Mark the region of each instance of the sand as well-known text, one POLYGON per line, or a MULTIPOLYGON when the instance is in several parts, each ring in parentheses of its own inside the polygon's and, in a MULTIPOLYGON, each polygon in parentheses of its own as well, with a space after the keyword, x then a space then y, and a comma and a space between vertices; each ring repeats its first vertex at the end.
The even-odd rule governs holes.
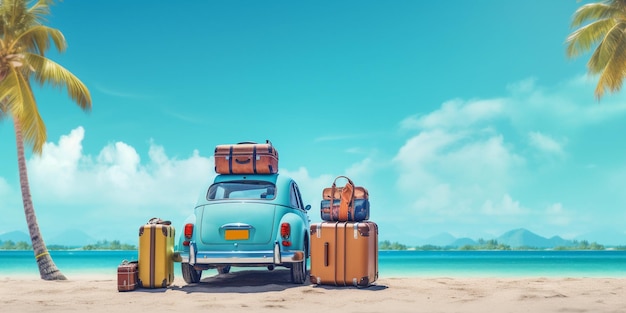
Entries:
POLYGON ((265 271, 245 270, 228 274, 205 277, 199 284, 187 284, 178 276, 172 285, 164 289, 139 289, 128 292, 117 292, 117 275, 68 276, 69 281, 44 281, 35 276, 0 276, 0 312, 199 312, 243 312, 253 310, 257 312, 413 312, 593 312, 626 312, 626 278, 495 278, 439 277, 382 278, 369 288, 341 287, 305 284, 295 285, 289 282, 289 272, 285 270, 265 271))

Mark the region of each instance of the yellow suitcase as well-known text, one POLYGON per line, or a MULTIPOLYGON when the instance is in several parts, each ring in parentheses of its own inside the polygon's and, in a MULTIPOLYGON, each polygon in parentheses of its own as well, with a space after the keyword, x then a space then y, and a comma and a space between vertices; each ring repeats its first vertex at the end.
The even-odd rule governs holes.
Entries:
POLYGON ((139 277, 138 286, 145 288, 164 288, 170 285, 174 279, 174 266, 173 262, 175 230, 173 226, 164 224, 147 224, 140 227, 139 234, 139 253, 138 257, 139 277))

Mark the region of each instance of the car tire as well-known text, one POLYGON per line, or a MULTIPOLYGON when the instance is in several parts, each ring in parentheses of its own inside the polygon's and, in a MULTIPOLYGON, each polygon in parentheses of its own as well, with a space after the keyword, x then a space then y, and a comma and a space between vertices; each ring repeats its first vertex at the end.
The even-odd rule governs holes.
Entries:
POLYGON ((181 263, 181 270, 183 278, 184 279, 186 283, 196 283, 200 282, 202 272, 201 270, 197 270, 191 265, 187 263, 181 263))
POLYGON ((229 265, 225 266, 216 267, 219 274, 228 274, 230 272, 231 268, 231 266, 229 265))
POLYGON ((302 284, 306 281, 307 277, 307 261, 308 255, 307 246, 305 243, 304 259, 302 262, 292 263, 291 266, 291 279, 292 283, 297 284, 302 284))

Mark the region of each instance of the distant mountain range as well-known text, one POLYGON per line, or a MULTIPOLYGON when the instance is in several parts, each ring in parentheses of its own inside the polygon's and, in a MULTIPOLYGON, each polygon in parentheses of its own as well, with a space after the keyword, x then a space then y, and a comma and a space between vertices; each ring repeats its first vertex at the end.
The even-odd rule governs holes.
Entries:
POLYGON ((13 231, 1 234, 0 235, 0 241, 11 241, 15 243, 20 242, 26 242, 30 244, 30 236, 27 234, 23 232, 19 231, 13 231))
POLYGON ((514 247, 525 247, 550 248, 558 246, 573 246, 576 244, 571 240, 566 240, 557 235, 550 238, 547 238, 540 236, 525 229, 516 229, 507 232, 497 238, 498 243, 500 243, 514 247))
MULTIPOLYGON (((622 246, 626 245, 626 233, 615 231, 597 232, 579 236, 572 240, 563 239, 561 236, 555 236, 548 238, 538 235, 524 228, 509 231, 495 238, 482 238, 486 240, 496 239, 499 244, 508 245, 513 248, 523 247, 546 248, 553 248, 559 246, 572 246, 576 245, 575 241, 580 241, 585 240, 589 242, 595 242, 607 246, 622 246)), ((432 245, 444 247, 461 247, 467 245, 478 245, 478 241, 467 237, 458 238, 448 233, 442 233, 438 235, 420 240, 417 245, 432 245)))
MULTIPOLYGON (((74 229, 69 229, 61 233, 48 239, 49 238, 44 238, 46 245, 57 245, 71 247, 80 247, 85 246, 91 244, 95 244, 97 241, 82 231, 74 229)), ((29 244, 31 243, 30 236, 26 233, 19 231, 12 231, 0 235, 0 242, 7 241, 11 241, 15 243, 23 241, 29 244)))
MULTIPOLYGON (((543 237, 523 228, 508 231, 496 238, 482 238, 486 240, 496 239, 499 244, 504 244, 514 248, 522 247, 545 248, 553 248, 559 246, 575 246, 575 240, 580 241, 585 240, 589 242, 595 242, 607 246, 626 246, 626 233, 615 231, 610 231, 591 233, 577 237, 571 241, 558 236, 554 236, 549 238, 543 237)), ((47 245, 57 245, 71 247, 80 247, 98 242, 96 240, 80 230, 71 229, 63 232, 49 239, 44 237, 47 245)), ((418 246, 427 245, 431 245, 445 247, 461 247, 467 245, 478 245, 478 241, 467 237, 458 238, 448 233, 442 233, 438 235, 420 240, 417 244, 418 246)), ((19 231, 6 232, 0 235, 0 242, 9 240, 15 243, 22 241, 26 242, 30 244, 30 236, 26 233, 19 231)))

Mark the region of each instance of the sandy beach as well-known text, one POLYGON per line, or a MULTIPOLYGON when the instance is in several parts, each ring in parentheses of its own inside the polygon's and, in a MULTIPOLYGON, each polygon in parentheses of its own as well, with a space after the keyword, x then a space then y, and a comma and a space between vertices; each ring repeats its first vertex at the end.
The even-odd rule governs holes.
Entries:
POLYGON ((289 271, 242 271, 202 278, 201 283, 188 285, 179 276, 167 289, 139 289, 128 292, 117 292, 117 275, 81 276, 70 276, 68 281, 44 281, 35 276, 4 276, 0 278, 0 307, 2 312, 117 312, 127 311, 146 312, 189 312, 197 310, 212 312, 241 312, 252 308, 257 312, 466 312, 626 312, 626 278, 490 278, 442 277, 382 278, 369 288, 304 285, 294 285, 289 282, 289 271))

